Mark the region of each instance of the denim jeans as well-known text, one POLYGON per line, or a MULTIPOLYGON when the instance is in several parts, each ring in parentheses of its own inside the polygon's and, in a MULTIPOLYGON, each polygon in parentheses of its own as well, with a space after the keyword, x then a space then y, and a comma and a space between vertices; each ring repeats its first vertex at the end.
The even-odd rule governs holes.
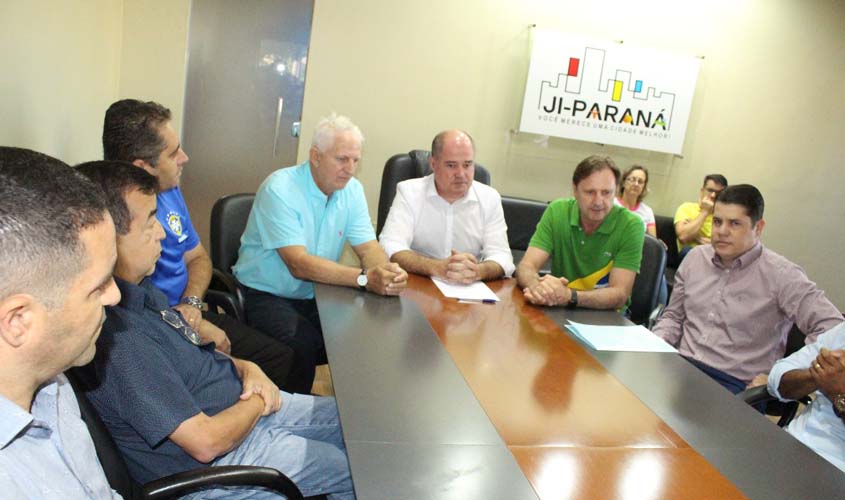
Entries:
MULTIPOLYGON (((299 488, 305 497, 323 494, 334 500, 350 500, 355 498, 334 398, 318 397, 282 392, 283 404, 278 412, 261 418, 249 435, 237 448, 215 460, 212 465, 251 465, 272 467, 286 474, 299 488)), ((198 499, 212 498, 263 500, 281 498, 277 494, 259 488, 232 487, 202 491, 183 498, 198 499)))

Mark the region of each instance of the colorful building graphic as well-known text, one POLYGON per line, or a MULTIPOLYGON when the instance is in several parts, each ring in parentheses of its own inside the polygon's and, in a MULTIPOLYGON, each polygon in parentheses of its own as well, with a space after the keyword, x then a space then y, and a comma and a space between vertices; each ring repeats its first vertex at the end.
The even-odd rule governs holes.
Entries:
POLYGON ((664 130, 670 129, 675 101, 675 94, 670 92, 658 92, 655 87, 647 87, 644 92, 644 82, 640 79, 634 79, 631 71, 620 69, 606 69, 611 76, 605 74, 606 51, 600 48, 586 47, 582 58, 569 57, 566 73, 559 73, 554 83, 550 80, 542 80, 537 109, 571 111, 575 117, 585 101, 576 99, 582 94, 582 88, 590 88, 604 94, 609 94, 610 102, 616 104, 609 109, 599 103, 591 103, 584 109, 586 118, 595 119, 651 128, 659 127, 664 130), (549 102, 556 104, 549 108, 549 102))

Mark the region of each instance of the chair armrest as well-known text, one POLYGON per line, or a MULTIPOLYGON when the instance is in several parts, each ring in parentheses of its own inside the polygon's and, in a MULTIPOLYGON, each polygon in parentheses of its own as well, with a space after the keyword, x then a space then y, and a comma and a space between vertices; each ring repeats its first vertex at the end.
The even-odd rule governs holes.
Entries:
POLYGON ((737 394, 739 398, 752 407, 766 403, 766 413, 775 416, 779 416, 777 424, 780 427, 784 427, 790 423, 797 413, 799 407, 799 403, 806 405, 811 404, 811 399, 806 396, 795 401, 782 402, 769 393, 766 385, 761 385, 750 388, 737 394))
POLYGON ((283 494, 288 500, 303 500, 302 494, 296 485, 286 476, 277 470, 271 468, 251 466, 216 466, 197 469, 167 476, 143 485, 143 491, 147 499, 156 500, 176 498, 203 487, 214 485, 219 486, 258 486, 268 488, 283 494))
POLYGON ((760 385, 745 390, 737 394, 737 396, 750 406, 753 406, 760 403, 777 400, 776 398, 769 393, 766 385, 760 385))
POLYGON ((245 295, 242 286, 232 274, 213 268, 212 271, 212 278, 205 296, 206 302, 208 302, 210 310, 214 310, 214 306, 219 306, 228 314, 234 317, 239 323, 246 323, 246 314, 244 309, 245 299, 245 295))
POLYGON ((212 270, 212 278, 208 288, 223 291, 224 291, 236 296, 240 288, 239 284, 235 277, 230 273, 214 268, 212 270))
POLYGON ((241 323, 245 323, 244 314, 236 298, 231 294, 224 291, 210 289, 206 291, 205 301, 207 302, 209 310, 216 313, 219 306, 226 314, 231 316, 241 323))

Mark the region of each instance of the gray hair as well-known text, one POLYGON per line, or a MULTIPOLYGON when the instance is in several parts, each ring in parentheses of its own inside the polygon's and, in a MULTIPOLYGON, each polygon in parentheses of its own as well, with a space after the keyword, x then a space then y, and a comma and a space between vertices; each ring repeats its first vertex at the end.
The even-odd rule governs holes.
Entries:
POLYGON ((323 154, 332 147, 338 134, 348 132, 352 134, 359 144, 363 144, 364 137, 361 131, 348 117, 332 112, 329 116, 321 118, 316 125, 311 145, 323 154))

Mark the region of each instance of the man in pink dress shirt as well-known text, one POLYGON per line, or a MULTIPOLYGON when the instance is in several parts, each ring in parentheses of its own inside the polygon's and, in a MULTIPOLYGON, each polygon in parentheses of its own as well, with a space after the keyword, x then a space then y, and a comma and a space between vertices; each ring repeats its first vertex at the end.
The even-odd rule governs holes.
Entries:
POLYGON ((654 328, 654 333, 676 347, 681 355, 733 393, 742 392, 756 375, 767 373, 777 359, 783 357, 788 333, 794 323, 807 335, 806 343, 814 342, 818 335, 843 322, 843 316, 799 266, 763 246, 759 239, 765 225, 763 218, 764 200, 755 186, 744 184, 727 187, 717 198, 714 210, 710 245, 701 245, 690 251, 678 270, 669 304, 654 328))

